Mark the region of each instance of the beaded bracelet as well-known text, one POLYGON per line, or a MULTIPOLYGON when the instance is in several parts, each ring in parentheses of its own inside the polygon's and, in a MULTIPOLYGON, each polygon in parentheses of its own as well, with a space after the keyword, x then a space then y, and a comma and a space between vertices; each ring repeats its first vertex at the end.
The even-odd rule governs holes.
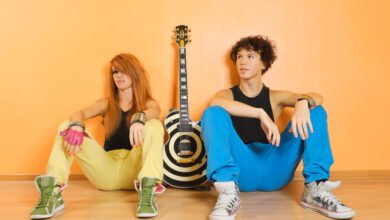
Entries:
POLYGON ((82 128, 83 131, 85 131, 85 127, 82 123, 78 121, 73 121, 75 122, 71 122, 68 126, 69 128, 73 126, 77 126, 82 128))
POLYGON ((135 123, 142 123, 140 124, 145 125, 146 119, 146 115, 145 113, 141 111, 142 112, 137 112, 132 115, 130 123, 130 126, 135 123))

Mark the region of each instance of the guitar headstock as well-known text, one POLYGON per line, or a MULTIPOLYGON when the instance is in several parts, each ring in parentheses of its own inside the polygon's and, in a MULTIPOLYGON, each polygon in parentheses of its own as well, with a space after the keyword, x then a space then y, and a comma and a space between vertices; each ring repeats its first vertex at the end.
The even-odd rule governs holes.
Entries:
POLYGON ((175 30, 176 32, 176 41, 178 45, 180 48, 184 48, 188 42, 191 42, 189 32, 191 32, 192 31, 188 29, 188 26, 182 25, 178 25, 175 30))

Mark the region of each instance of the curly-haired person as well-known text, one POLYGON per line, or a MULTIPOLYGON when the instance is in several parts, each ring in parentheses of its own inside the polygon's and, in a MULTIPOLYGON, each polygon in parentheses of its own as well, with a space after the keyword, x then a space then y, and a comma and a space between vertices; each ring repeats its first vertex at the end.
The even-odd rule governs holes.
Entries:
POLYGON ((202 132, 208 157, 207 172, 208 179, 213 183, 219 194, 218 200, 210 216, 211 220, 226 220, 235 219, 235 215, 240 206, 239 191, 272 191, 280 189, 290 182, 299 163, 302 158, 304 163, 303 175, 305 179, 305 187, 302 197, 301 203, 304 208, 312 209, 332 218, 341 219, 351 218, 355 216, 355 211, 343 204, 332 194, 331 190, 339 186, 339 182, 328 181, 330 166, 334 163, 329 140, 326 110, 321 106, 324 97, 317 93, 308 93, 300 94, 283 90, 273 90, 267 87, 262 81, 262 77, 269 69, 276 59, 275 48, 268 38, 261 36, 250 36, 240 39, 233 47, 230 54, 240 78, 240 83, 232 88, 219 91, 211 100, 210 107, 206 109, 202 117, 202 132), (275 123, 284 107, 295 107, 291 121, 281 135, 275 123))

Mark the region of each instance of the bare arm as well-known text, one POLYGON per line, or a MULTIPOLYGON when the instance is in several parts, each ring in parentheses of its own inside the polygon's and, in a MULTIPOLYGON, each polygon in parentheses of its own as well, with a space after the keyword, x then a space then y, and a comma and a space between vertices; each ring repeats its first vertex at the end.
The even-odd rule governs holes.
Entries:
MULTIPOLYGON (((129 130, 129 134, 130 144, 134 147, 138 147, 143 145, 144 140, 145 136, 144 129, 144 125, 140 123, 134 123, 130 126, 129 130)), ((145 112, 146 120, 152 119, 156 119, 159 120, 159 119, 161 112, 159 105, 155 100, 151 99, 146 102, 145 110, 143 110, 144 114, 145 112)))
POLYGON ((212 99, 210 103, 210 106, 220 106, 222 107, 232 115, 241 117, 260 118, 261 113, 262 114, 266 112, 264 110, 260 108, 256 108, 240 102, 236 101, 234 101, 232 91, 229 89, 225 89, 227 90, 222 90, 216 93, 216 94, 212 99))
POLYGON ((144 112, 146 116, 146 119, 157 119, 159 120, 161 112, 159 105, 156 100, 151 99, 146 102, 146 110, 145 108, 144 112))
POLYGON ((306 95, 310 96, 314 101, 312 108, 319 105, 323 104, 323 98, 320 94, 316 93, 311 93, 299 94, 288 91, 272 91, 272 98, 277 104, 278 108, 289 107, 295 107, 294 113, 291 120, 292 125, 290 130, 297 139, 299 135, 302 140, 306 140, 309 136, 309 131, 314 134, 314 129, 311 122, 310 115, 310 111, 307 100, 296 101, 306 95))
MULTIPOLYGON (((102 99, 96 101, 89 106, 74 113, 70 117, 70 122, 79 122, 83 125, 84 120, 94 117, 98 115, 103 115, 107 109, 108 103, 108 99, 102 99)), ((73 125, 64 135, 64 145, 66 152, 70 155, 76 155, 80 151, 84 136, 84 132, 82 127, 78 125, 73 125)))
POLYGON ((226 110, 230 114, 235 116, 244 117, 256 118, 260 120, 260 125, 263 130, 264 131, 269 142, 270 143, 278 147, 280 143, 280 135, 276 125, 268 115, 262 108, 256 108, 240 102, 234 100, 233 95, 231 90, 222 90, 215 95, 210 102, 210 106, 220 106, 226 110))
POLYGON ((273 95, 273 99, 276 101, 277 105, 283 108, 284 107, 295 107, 295 105, 297 101, 297 99, 301 98, 303 95, 307 95, 312 97, 313 98, 315 102, 315 106, 312 107, 314 107, 322 104, 323 103, 323 99, 322 95, 313 92, 309 93, 302 93, 304 94, 296 93, 284 90, 275 90, 271 92, 275 95, 273 95))
POLYGON ((99 100, 98 100, 93 103, 85 108, 81 109, 82 110, 77 111, 71 115, 69 120, 72 121, 77 121, 83 123, 83 121, 93 117, 95 117, 99 115, 104 115, 105 112, 108 106, 108 100, 106 99, 101 99, 99 100))

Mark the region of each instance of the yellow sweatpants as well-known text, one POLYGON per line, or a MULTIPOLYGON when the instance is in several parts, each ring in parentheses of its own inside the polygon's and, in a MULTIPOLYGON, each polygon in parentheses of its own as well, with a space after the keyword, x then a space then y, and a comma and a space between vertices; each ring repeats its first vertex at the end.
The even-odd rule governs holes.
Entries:
MULTIPOLYGON (((80 150, 76 157, 83 172, 90 182, 98 188, 103 190, 134 189, 134 179, 140 180, 144 177, 156 177, 161 183, 163 176, 163 146, 164 130, 160 121, 155 119, 149 119, 145 125, 145 135, 144 144, 140 147, 133 147, 130 151, 125 149, 115 150, 106 152, 95 140, 88 131, 86 131, 91 138, 85 138, 80 150)), ((74 156, 68 156, 63 146, 63 137, 59 135, 59 132, 67 128, 68 123, 67 121, 60 124, 49 159, 47 170, 47 174, 55 177, 57 184, 67 183, 70 173, 70 169, 74 159, 74 156)))

